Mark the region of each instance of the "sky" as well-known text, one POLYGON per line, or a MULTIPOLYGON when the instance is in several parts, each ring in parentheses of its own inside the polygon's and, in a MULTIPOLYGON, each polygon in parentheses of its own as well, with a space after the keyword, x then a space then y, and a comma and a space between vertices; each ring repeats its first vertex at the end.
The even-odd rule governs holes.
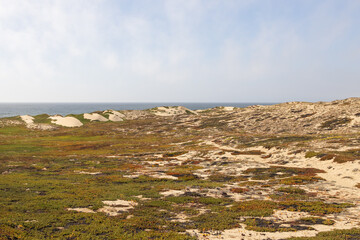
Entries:
POLYGON ((0 102, 274 102, 297 101, 327 101, 360 96, 360 0, 162 0, 0 0, 0 102))

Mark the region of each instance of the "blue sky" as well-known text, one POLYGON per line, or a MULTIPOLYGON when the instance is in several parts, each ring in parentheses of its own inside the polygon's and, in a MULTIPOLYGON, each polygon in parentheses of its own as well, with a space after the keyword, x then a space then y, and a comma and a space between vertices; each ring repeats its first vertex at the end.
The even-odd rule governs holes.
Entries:
POLYGON ((0 102, 272 102, 295 101, 324 101, 360 96, 360 1, 356 0, 270 0, 163 0, 46 0, 42 1, 0 0, 0 102))

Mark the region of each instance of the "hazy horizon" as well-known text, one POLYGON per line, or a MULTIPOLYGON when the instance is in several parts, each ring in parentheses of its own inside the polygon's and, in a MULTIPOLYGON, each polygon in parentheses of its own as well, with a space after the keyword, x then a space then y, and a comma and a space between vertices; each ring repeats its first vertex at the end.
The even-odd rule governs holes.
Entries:
POLYGON ((220 102, 222 101, 215 102, 207 101, 209 102, 204 101, 194 102, 189 101, 177 102, 168 101, 154 102, 142 102, 138 101, 128 102, 92 102, 88 101, 90 102, 0 102, 0 104, 13 104, 11 103, 18 104, 16 103, 23 104, 74 104, 83 104, 81 103, 88 104, 107 103, 138 103, 140 104, 145 103, 145 104, 149 103, 153 104, 160 103, 271 103, 278 103, 276 102, 220 102))
POLYGON ((64 0, 44 1, 0 0, 0 102, 7 103, 74 103, 160 103, 164 102, 213 103, 274 103, 294 101, 318 102, 336 100, 359 96, 360 82, 360 1, 354 0, 295 1, 276 0, 272 1, 248 0, 239 1, 197 0, 190 1, 170 0, 123 0, 119 1, 109 0, 64 0))
POLYGON ((111 109, 116 110, 142 110, 149 109, 157 107, 166 106, 183 106, 189 109, 193 110, 206 109, 223 106, 229 106, 242 108, 254 105, 272 105, 277 103, 188 103, 183 102, 179 103, 160 102, 162 103, 0 103, 0 118, 7 117, 26 115, 30 115, 34 116, 40 114, 47 114, 54 115, 59 114, 64 116, 70 114, 79 114, 98 111, 102 111, 111 109))
POLYGON ((350 98, 360 98, 358 97, 348 97, 346 98, 337 99, 333 99, 322 101, 323 100, 313 101, 293 101, 271 102, 247 101, 239 102, 241 101, 236 102, 224 101, 153 101, 155 102, 150 101, 146 102, 146 101, 127 101, 122 102, 118 101, 119 102, 113 101, 115 102, 90 102, 92 101, 84 102, 32 102, 0 102, 0 104, 107 104, 105 103, 112 104, 155 104, 160 103, 158 104, 167 103, 171 104, 174 103, 174 104, 181 103, 199 103, 210 104, 235 103, 240 104, 238 103, 249 104, 255 104, 253 103, 259 104, 263 103, 264 104, 276 104, 288 102, 309 102, 313 103, 320 102, 330 102, 340 100, 344 100, 350 98))

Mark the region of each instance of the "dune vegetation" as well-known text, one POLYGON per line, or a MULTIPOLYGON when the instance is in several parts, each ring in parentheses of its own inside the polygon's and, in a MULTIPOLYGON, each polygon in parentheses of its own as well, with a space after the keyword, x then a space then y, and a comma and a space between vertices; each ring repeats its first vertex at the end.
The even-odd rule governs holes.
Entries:
MULTIPOLYGON (((70 115, 83 123, 81 127, 68 127, 57 125, 46 115, 34 116, 34 123, 27 124, 18 117, 0 120, 0 239, 219 239, 300 239, 359 239, 360 181, 358 174, 360 155, 358 129, 350 117, 322 124, 312 123, 312 127, 302 132, 281 130, 279 126, 268 126, 259 132, 251 131, 252 127, 240 127, 238 121, 244 113, 252 124, 257 124, 265 117, 258 115, 256 108, 251 114, 242 109, 232 109, 216 108, 205 111, 188 111, 182 108, 161 108, 158 113, 155 109, 131 115, 131 111, 123 111, 121 121, 92 121, 80 115, 70 115), (30 124, 43 124, 51 126, 43 129, 30 124)), ((277 113, 274 106, 269 106, 269 112, 277 113)), ((301 121, 315 117, 311 115, 302 117, 301 121)), ((289 106, 279 105, 281 109, 289 106)), ((304 115, 305 111, 296 114, 304 115)))

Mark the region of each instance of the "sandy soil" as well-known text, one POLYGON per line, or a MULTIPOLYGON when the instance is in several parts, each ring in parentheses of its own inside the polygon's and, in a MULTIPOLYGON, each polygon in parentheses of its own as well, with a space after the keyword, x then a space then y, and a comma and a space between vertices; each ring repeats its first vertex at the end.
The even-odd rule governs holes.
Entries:
POLYGON ((101 115, 97 113, 93 113, 89 114, 90 113, 85 113, 84 115, 84 119, 87 119, 93 121, 99 121, 104 122, 109 121, 108 119, 101 115))
POLYGON ((86 213, 94 213, 96 212, 88 208, 67 208, 68 211, 74 211, 86 213))
POLYGON ((224 107, 223 110, 226 111, 233 111, 234 109, 234 107, 224 107))
POLYGON ((108 111, 104 111, 104 113, 109 114, 109 120, 115 122, 123 121, 123 120, 125 117, 125 115, 117 111, 111 110, 106 110, 108 111))
POLYGON ((25 123, 27 128, 31 129, 46 130, 50 130, 54 129, 54 126, 52 126, 49 124, 38 123, 34 123, 34 117, 27 115, 23 115, 21 116, 20 116, 23 122, 24 121, 25 123))
POLYGON ((158 107, 152 110, 152 113, 158 116, 173 116, 181 114, 190 113, 197 115, 198 113, 196 112, 181 106, 178 106, 174 107, 158 107))
POLYGON ((73 117, 69 117, 55 116, 51 116, 50 119, 52 119, 52 123, 63 126, 68 127, 79 127, 83 125, 79 120, 73 117))
POLYGON ((101 201, 107 206, 103 206, 105 207, 99 209, 98 212, 103 212, 110 216, 116 216, 120 214, 121 212, 125 212, 131 209, 132 209, 139 204, 138 203, 134 201, 118 200, 114 200, 116 201, 101 201))
POLYGON ((103 174, 100 172, 94 172, 80 171, 73 171, 79 174, 95 175, 103 174))
POLYGON ((20 116, 23 121, 27 124, 33 124, 34 120, 34 117, 33 117, 29 115, 23 115, 21 116, 20 116))

